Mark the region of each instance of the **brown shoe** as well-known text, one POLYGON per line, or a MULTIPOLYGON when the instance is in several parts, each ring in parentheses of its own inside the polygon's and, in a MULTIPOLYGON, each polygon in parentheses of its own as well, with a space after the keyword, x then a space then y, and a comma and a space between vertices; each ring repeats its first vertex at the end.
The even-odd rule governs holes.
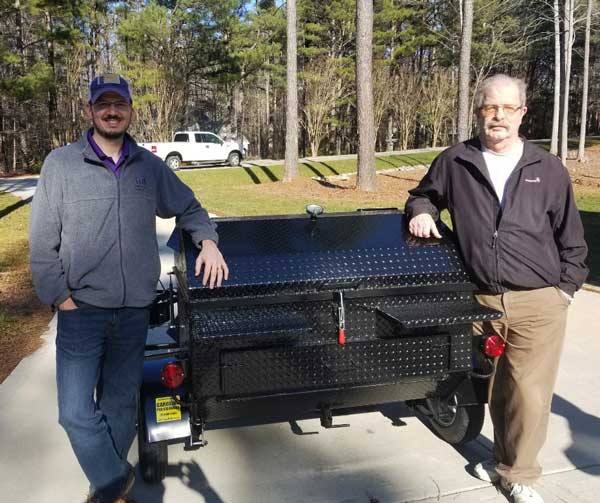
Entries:
MULTIPOLYGON (((127 498, 128 493, 130 492, 135 482, 135 476, 134 469, 130 468, 127 480, 119 496, 113 503, 136 503, 134 499, 127 498)), ((101 503, 96 497, 92 495, 88 495, 87 499, 87 503, 101 503)))

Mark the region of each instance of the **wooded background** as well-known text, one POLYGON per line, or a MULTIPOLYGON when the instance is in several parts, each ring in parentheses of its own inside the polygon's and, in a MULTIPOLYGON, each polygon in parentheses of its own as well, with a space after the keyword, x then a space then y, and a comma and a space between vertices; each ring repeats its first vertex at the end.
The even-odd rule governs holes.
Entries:
MULTIPOLYGON (((132 1, 82 0, 0 0, 0 171, 36 170, 51 149, 77 139, 88 126, 81 110, 87 98, 89 80, 106 70, 124 74, 132 85, 137 116, 130 132, 139 141, 166 141, 178 129, 210 130, 235 139, 243 134, 250 142, 250 156, 264 158, 284 158, 286 147, 286 3, 272 0, 132 1)), ((594 0, 374 0, 365 11, 372 28, 372 108, 377 151, 445 145, 457 140, 459 130, 457 120, 460 58, 469 42, 467 110, 462 109, 467 134, 472 132, 472 98, 478 83, 491 73, 502 72, 524 78, 528 84, 528 112, 522 132, 530 138, 559 138, 560 117, 565 117, 566 134, 580 135, 583 108, 587 114, 584 119, 587 135, 600 133, 600 71, 598 25, 600 21, 594 0), (589 94, 585 96, 584 74, 586 19, 589 23, 589 94), (473 28, 465 34, 471 10, 473 28)), ((364 81, 356 80, 357 31, 357 0, 296 0, 298 136, 299 155, 356 153, 359 146, 357 131, 357 96, 364 81)))

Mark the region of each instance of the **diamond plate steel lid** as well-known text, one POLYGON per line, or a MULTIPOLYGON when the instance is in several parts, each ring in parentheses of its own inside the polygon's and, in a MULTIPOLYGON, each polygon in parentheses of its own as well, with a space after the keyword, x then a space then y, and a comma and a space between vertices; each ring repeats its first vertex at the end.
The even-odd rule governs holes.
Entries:
MULTIPOLYGON (((259 288, 262 293, 268 293, 269 286, 287 285, 300 291, 318 289, 341 282, 350 282, 367 288, 470 282, 448 229, 443 229, 443 240, 423 240, 412 237, 408 232, 401 211, 385 211, 324 214, 312 219, 308 216, 253 217, 247 218, 217 219, 220 248, 229 266, 230 276, 223 289, 213 290, 213 295, 219 290, 235 288, 259 288)), ((184 236, 188 288, 193 289, 203 288, 199 279, 192 276, 198 251, 188 237, 184 236)))

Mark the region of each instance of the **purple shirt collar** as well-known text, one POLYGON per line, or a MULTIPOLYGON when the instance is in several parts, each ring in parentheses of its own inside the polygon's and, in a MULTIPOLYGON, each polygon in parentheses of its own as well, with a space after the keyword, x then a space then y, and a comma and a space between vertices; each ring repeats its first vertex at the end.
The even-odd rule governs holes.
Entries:
POLYGON ((103 164, 114 173, 115 176, 119 177, 121 168, 129 155, 129 142, 126 136, 124 138, 120 157, 116 163, 114 161, 111 157, 107 156, 98 145, 93 138, 93 127, 87 132, 87 139, 91 147, 103 164))

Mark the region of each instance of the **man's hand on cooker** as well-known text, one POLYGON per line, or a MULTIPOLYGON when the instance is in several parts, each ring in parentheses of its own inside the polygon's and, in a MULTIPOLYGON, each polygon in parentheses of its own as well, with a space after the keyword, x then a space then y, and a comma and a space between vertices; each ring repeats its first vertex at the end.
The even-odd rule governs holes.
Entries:
POLYGON ((426 238, 434 237, 440 239, 442 238, 431 215, 427 213, 424 213, 417 215, 410 220, 408 228, 410 233, 417 237, 426 238))
POLYGON ((195 277, 200 275, 202 268, 204 268, 202 283, 205 287, 208 283, 210 289, 221 286, 223 280, 227 280, 229 275, 229 270, 223 256, 214 241, 210 240, 202 240, 202 248, 197 258, 195 266, 195 277))

